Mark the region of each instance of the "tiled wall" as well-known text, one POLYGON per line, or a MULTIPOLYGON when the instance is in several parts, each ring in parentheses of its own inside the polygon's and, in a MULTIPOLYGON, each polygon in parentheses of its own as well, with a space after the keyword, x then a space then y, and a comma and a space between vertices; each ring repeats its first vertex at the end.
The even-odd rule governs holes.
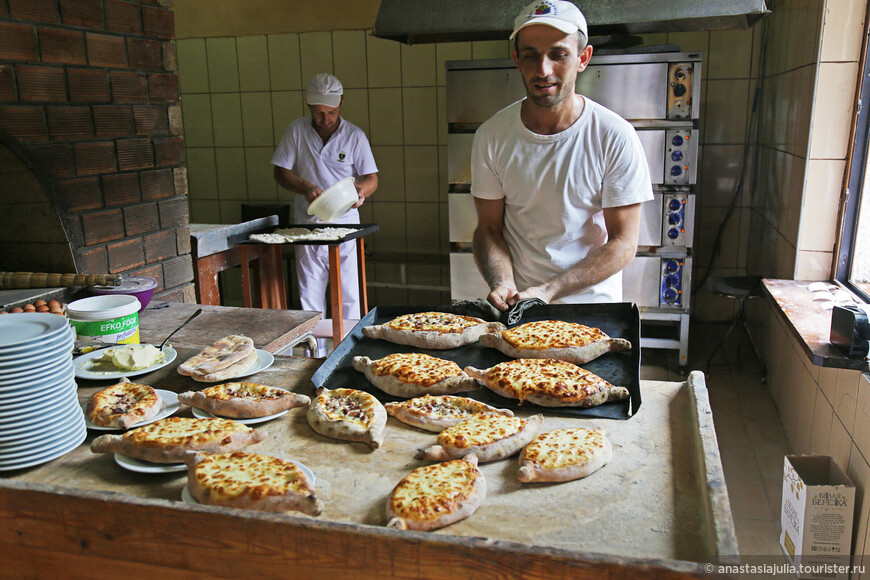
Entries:
POLYGON ((753 249, 748 266, 751 271, 770 277, 806 280, 830 279, 839 207, 848 150, 866 6, 866 2, 855 0, 815 0, 803 2, 771 1, 772 14, 768 17, 759 124, 759 161, 757 186, 752 190, 751 241, 753 249))
POLYGON ((866 539, 870 522, 870 464, 867 459, 870 455, 870 382, 867 375, 853 370, 825 368, 813 365, 798 344, 775 305, 770 302, 761 302, 757 316, 760 323, 759 344, 768 368, 767 380, 794 453, 828 455, 852 478, 857 488, 853 537, 855 541, 853 553, 864 555, 870 546, 866 539))
MULTIPOLYGON (((239 221, 241 203, 291 202, 291 194, 275 185, 269 160, 287 123, 308 112, 303 100, 306 81, 317 72, 331 72, 341 79, 347 92, 342 115, 367 131, 380 171, 378 192, 361 209, 362 222, 378 222, 381 229, 366 242, 375 255, 369 274, 373 304, 441 304, 449 302, 449 292, 428 290, 450 284, 446 263, 448 247, 444 60, 509 58, 509 41, 441 43, 410 46, 373 37, 367 30, 183 39, 177 41, 180 85, 189 176, 191 218, 192 222, 229 223, 239 221), (432 256, 426 263, 376 259, 380 254, 405 252, 432 256)), ((674 44, 686 51, 702 51, 704 58, 702 89, 702 149, 696 235, 696 279, 709 270, 714 275, 738 275, 746 272, 749 202, 744 196, 729 221, 718 253, 712 261, 715 232, 727 213, 739 172, 758 47, 756 29, 647 35, 644 44, 674 44)), ((721 316, 722 306, 702 291, 697 294, 698 317, 721 316)))

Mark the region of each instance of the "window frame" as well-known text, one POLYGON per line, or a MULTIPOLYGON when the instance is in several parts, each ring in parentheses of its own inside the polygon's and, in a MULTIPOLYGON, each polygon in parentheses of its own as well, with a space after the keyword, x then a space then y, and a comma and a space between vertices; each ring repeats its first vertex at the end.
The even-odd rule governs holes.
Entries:
MULTIPOLYGON (((870 303, 870 295, 851 281, 851 275, 859 214, 870 161, 870 94, 870 84, 863 82, 870 74, 870 65, 868 36, 865 28, 859 69, 861 73, 858 79, 857 94, 857 112, 852 130, 850 150, 847 159, 847 179, 839 217, 839 231, 834 255, 835 259, 833 275, 834 280, 849 290, 865 302, 870 303)), ((870 14, 870 2, 868 2, 868 14, 870 14)))

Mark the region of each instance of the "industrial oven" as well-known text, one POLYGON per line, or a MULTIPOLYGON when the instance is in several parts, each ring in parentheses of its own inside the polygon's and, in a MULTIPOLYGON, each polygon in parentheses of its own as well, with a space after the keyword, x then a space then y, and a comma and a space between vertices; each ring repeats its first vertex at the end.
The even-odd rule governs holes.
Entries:
MULTIPOLYGON (((624 300, 636 303, 640 309, 642 324, 641 346, 679 350, 679 364, 686 365, 691 292, 691 273, 697 175, 699 162, 698 125, 700 107, 701 53, 667 51, 646 53, 595 55, 586 70, 578 75, 576 90, 616 112, 633 124, 638 133, 649 164, 655 199, 644 204, 637 256, 623 272, 624 300)), ((495 112, 525 96, 522 78, 510 59, 451 61, 446 63, 448 142, 449 212, 451 295, 453 300, 475 299, 487 295, 488 289, 474 262, 470 247, 477 219, 470 193, 471 172, 470 165, 471 148, 475 130, 495 112)))

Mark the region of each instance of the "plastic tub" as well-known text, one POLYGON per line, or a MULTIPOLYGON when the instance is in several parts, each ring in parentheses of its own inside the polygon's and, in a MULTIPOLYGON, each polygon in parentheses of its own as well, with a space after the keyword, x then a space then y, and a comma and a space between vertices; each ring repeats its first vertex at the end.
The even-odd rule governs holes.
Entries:
POLYGON ((125 277, 122 279, 122 284, 115 286, 94 285, 89 288, 90 293, 96 295, 131 295, 136 297, 141 305, 139 311, 143 310, 149 303, 157 286, 157 280, 152 277, 125 277))
POLYGON ((314 215, 324 222, 331 222, 338 218, 348 211, 359 200, 359 195, 353 184, 355 180, 353 177, 347 177, 337 182, 320 194, 309 206, 307 211, 309 215, 314 215))
POLYGON ((84 298, 70 303, 67 307, 67 314, 76 331, 78 340, 92 340, 109 343, 137 344, 140 342, 138 313, 140 304, 136 296, 126 295, 106 295, 84 298))

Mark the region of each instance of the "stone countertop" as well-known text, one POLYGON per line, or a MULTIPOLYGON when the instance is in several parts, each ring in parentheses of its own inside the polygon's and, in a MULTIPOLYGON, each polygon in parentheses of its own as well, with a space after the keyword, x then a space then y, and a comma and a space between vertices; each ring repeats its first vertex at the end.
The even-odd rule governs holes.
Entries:
POLYGON ((810 281, 763 279, 762 283, 766 295, 773 299, 778 311, 797 340, 801 348, 812 363, 817 366, 848 369, 867 372, 870 368, 866 359, 858 359, 848 358, 830 342, 832 310, 823 303, 813 300, 813 293, 809 289, 810 284, 819 283, 810 281))
MULTIPOLYGON (((709 538, 718 530, 733 541, 722 549, 737 548, 712 425, 705 388, 682 383, 643 381, 644 404, 636 416, 624 421, 546 415, 541 431, 578 426, 605 428, 615 450, 612 462, 587 478, 558 484, 522 484, 516 479, 517 457, 481 465, 489 487, 485 504, 470 518, 433 533, 452 536, 513 541, 541 549, 561 548, 625 557, 707 562, 712 556, 709 538), (710 498, 718 494, 718 503, 710 498)), ((313 470, 325 511, 317 520, 381 529, 386 523, 385 503, 394 485, 413 469, 427 463, 414 458, 416 449, 433 444, 437 435, 388 419, 383 447, 373 451, 365 445, 329 439, 314 432, 307 423, 304 407, 270 421, 253 426, 266 432, 268 437, 248 450, 300 461, 313 470)), ((79 448, 52 462, 25 470, 0 474, 1 482, 45 484, 102 493, 112 502, 113 492, 140 498, 170 500, 180 506, 187 473, 143 474, 125 470, 109 455, 92 454, 88 446, 103 431, 93 431, 79 448)), ((315 396, 310 378, 322 360, 278 356, 273 366, 247 379, 315 396)), ((196 351, 181 348, 175 363, 135 380, 163 389, 180 392, 206 386, 176 372, 177 366, 196 351)), ((93 393, 111 383, 106 381, 79 381, 79 401, 85 403, 93 393)), ((182 405, 178 414, 189 417, 191 409, 182 405)), ((210 508, 227 515, 239 512, 222 508, 210 508)), ((312 519, 299 514, 288 521, 312 519)), ((519 416, 528 416, 531 411, 519 411, 519 416)))

